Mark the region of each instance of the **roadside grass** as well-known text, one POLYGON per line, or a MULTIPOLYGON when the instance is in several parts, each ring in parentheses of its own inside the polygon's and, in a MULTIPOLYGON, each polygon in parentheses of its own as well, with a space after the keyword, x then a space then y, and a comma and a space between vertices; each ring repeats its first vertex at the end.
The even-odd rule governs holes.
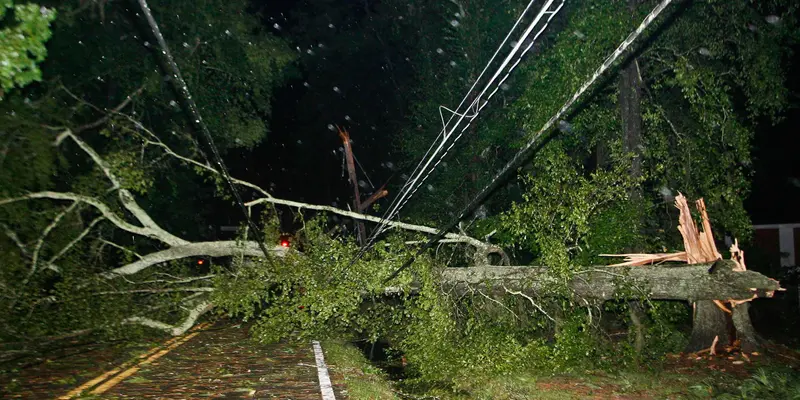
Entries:
POLYGON ((333 375, 340 375, 344 380, 348 398, 355 400, 368 399, 399 399, 392 387, 386 373, 371 364, 357 348, 351 344, 335 340, 328 340, 321 343, 329 369, 333 375))
POLYGON ((680 375, 662 374, 656 375, 646 372, 626 372, 611 374, 600 371, 587 371, 581 374, 544 375, 539 372, 532 371, 505 376, 491 377, 474 376, 459 382, 451 390, 431 389, 425 394, 445 399, 485 399, 514 400, 531 399, 554 400, 589 399, 672 399, 691 398, 686 391, 690 378, 680 375))
POLYGON ((766 364, 750 370, 747 377, 708 369, 702 366, 676 371, 660 367, 645 367, 640 370, 627 370, 611 372, 599 370, 591 370, 567 374, 546 375, 538 371, 533 371, 495 377, 473 376, 458 382, 452 387, 436 387, 418 388, 415 393, 442 399, 486 399, 515 400, 530 399, 553 400, 582 399, 676 399, 697 400, 701 399, 750 400, 800 400, 800 372, 777 364, 766 364))

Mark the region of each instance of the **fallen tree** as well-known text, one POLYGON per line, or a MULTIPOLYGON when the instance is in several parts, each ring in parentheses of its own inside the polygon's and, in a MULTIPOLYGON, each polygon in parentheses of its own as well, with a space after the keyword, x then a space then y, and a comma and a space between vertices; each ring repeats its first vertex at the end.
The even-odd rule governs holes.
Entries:
MULTIPOLYGON (((104 270, 96 273, 92 278, 108 285, 127 284, 125 288, 109 287, 86 296, 146 296, 165 292, 177 296, 181 317, 169 323, 151 319, 149 312, 161 306, 144 303, 140 309, 131 309, 129 315, 119 320, 117 324, 139 324, 177 335, 183 334, 205 313, 214 308, 208 294, 215 292, 211 275, 167 275, 167 279, 153 279, 154 270, 171 262, 192 257, 240 257, 263 259, 258 243, 244 239, 236 241, 189 241, 169 231, 154 220, 132 192, 125 188, 112 165, 73 129, 63 127, 45 127, 54 132, 53 144, 61 148, 73 142, 111 184, 104 197, 72 192, 46 191, 32 192, 0 200, 0 206, 25 201, 52 200, 58 213, 35 238, 21 239, 9 226, 4 226, 5 234, 28 262, 28 272, 23 280, 1 282, 11 299, 8 311, 14 310, 26 285, 41 271, 58 274, 62 267, 55 263, 82 241, 96 241, 112 247, 126 249, 107 237, 90 233, 99 226, 109 223, 117 230, 150 240, 154 244, 146 254, 133 253, 133 260, 116 265, 106 265, 104 270), (50 234, 68 214, 80 209, 95 216, 67 245, 59 248, 47 245, 50 234), (205 281, 205 285, 197 286, 198 281, 205 281), (107 194, 115 194, 112 202, 107 194)), ((687 266, 591 267, 578 270, 567 283, 569 290, 586 305, 626 296, 639 296, 655 299, 693 301, 721 299, 735 303, 758 297, 769 297, 779 288, 777 282, 753 271, 737 271, 729 260, 687 266)), ((466 289, 491 287, 511 295, 545 294, 548 286, 557 283, 547 268, 519 266, 489 266, 489 254, 499 254, 504 263, 509 259, 500 247, 461 233, 448 233, 442 242, 466 245, 474 249, 474 266, 467 268, 446 268, 441 275, 442 283, 466 289)), ((163 156, 213 176, 219 176, 220 172, 208 164, 180 154, 131 116, 121 113, 121 107, 113 111, 114 130, 139 140, 141 153, 154 147, 163 156)), ((382 223, 378 217, 332 207, 276 198, 261 187, 235 178, 234 184, 251 189, 257 196, 246 203, 247 209, 268 204, 333 213, 364 222, 382 223)), ((436 228, 388 220, 390 228, 424 234, 436 234, 436 228)), ((56 303, 61 300, 48 295, 31 301, 29 313, 40 304, 56 303)), ((284 258, 290 251, 276 244, 270 250, 270 257, 284 258)), ((103 116, 96 127, 109 123, 112 118, 103 116)))
MULTIPOLYGON (((679 300, 692 302, 700 300, 747 300, 755 298, 770 298, 780 287, 779 282, 754 271, 736 271, 734 261, 720 260, 715 262, 689 265, 673 264, 633 267, 597 266, 585 268, 577 272, 567 285, 572 293, 579 298, 594 302, 622 298, 634 294, 657 300, 679 300)), ((522 266, 479 266, 468 268, 446 268, 442 273, 442 281, 457 286, 470 285, 497 290, 520 290, 533 293, 546 293, 549 286, 558 283, 546 267, 522 266)))

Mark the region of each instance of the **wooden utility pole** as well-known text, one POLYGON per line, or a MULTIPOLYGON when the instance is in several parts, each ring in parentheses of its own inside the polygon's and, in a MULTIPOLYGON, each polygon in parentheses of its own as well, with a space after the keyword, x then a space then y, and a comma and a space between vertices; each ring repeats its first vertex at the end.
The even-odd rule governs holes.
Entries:
MULTIPOLYGON (((349 179, 353 187, 354 193, 354 198, 353 203, 355 212, 361 212, 362 208, 358 184, 356 176, 354 157, 348 131, 342 129, 337 126, 339 136, 342 140, 345 153, 347 170, 348 170, 349 179)), ((366 242, 366 232, 364 223, 359 221, 356 224, 358 231, 359 244, 364 245, 366 242)))

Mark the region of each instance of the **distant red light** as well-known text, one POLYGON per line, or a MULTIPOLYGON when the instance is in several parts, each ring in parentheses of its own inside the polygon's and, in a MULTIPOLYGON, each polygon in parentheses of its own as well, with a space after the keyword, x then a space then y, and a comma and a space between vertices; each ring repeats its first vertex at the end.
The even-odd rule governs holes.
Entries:
POLYGON ((204 260, 200 259, 202 260, 198 260, 197 263, 198 265, 202 265, 204 264, 204 260))
POLYGON ((281 246, 284 247, 288 248, 290 245, 289 241, 287 240, 282 240, 280 243, 281 246))

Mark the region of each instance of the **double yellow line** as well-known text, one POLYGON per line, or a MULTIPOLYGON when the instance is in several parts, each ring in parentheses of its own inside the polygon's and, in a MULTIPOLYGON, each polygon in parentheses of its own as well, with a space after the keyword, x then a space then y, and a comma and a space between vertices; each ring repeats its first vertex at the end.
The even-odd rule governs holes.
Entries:
POLYGON ((102 374, 95 378, 74 389, 68 393, 57 398, 59 400, 69 400, 94 387, 99 385, 90 392, 92 394, 102 394, 123 380, 134 374, 141 369, 142 366, 149 364, 198 335, 200 330, 210 327, 211 323, 203 323, 192 328, 192 333, 182 336, 175 337, 154 348, 130 361, 126 362, 115 368, 102 374))

